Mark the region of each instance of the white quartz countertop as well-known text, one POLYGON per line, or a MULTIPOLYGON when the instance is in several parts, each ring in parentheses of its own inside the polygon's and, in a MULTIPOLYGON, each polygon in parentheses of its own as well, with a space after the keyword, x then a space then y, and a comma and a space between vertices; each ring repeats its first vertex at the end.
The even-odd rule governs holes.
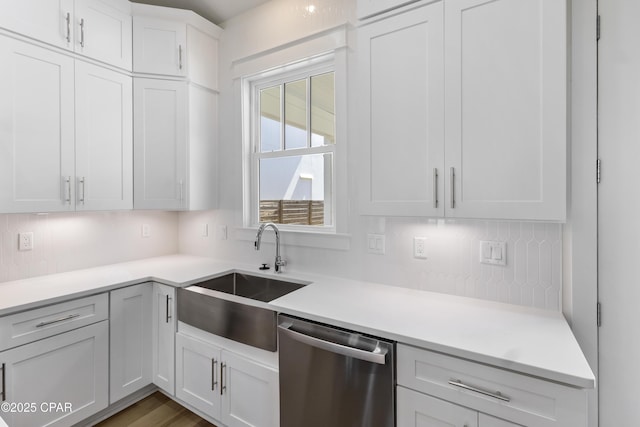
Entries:
MULTIPOLYGON (((277 311, 374 335, 423 348, 448 354, 583 388, 593 388, 595 384, 594 376, 562 313, 455 296, 331 277, 285 272, 278 278, 309 281, 311 284, 266 304, 277 311)), ((0 283, 0 316, 41 306, 98 293, 151 280, 173 286, 184 286, 234 269, 258 273, 257 267, 185 255, 172 255, 10 282, 0 283)))

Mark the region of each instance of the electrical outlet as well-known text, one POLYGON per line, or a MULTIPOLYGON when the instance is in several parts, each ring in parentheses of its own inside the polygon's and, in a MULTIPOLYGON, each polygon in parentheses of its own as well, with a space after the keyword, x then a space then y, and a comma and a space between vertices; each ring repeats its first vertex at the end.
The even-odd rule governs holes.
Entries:
POLYGON ((414 258, 422 259, 426 259, 427 258, 426 253, 426 238, 424 237, 414 237, 413 247, 414 249, 414 258))
POLYGON ((144 238, 148 238, 151 236, 151 232, 149 224, 142 224, 141 229, 141 236, 144 238))
POLYGON ((33 250, 34 246, 34 233, 32 232, 22 232, 24 233, 19 233, 18 239, 19 237, 18 247, 19 251, 29 251, 33 250))
POLYGON ((202 237, 209 237, 209 224, 205 223, 203 226, 202 231, 202 237))
POLYGON ((217 236, 218 240, 227 240, 228 236, 228 230, 226 225, 222 225, 217 227, 217 236))

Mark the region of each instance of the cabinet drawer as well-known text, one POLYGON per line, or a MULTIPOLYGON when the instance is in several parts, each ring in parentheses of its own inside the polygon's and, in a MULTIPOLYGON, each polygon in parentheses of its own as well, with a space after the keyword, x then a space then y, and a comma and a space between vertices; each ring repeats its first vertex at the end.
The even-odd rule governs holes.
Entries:
POLYGON ((398 384, 415 390, 489 414, 531 427, 538 426, 585 426, 587 408, 586 391, 498 368, 434 352, 399 344, 397 362, 398 384))
POLYGON ((108 294, 101 294, 18 313, 0 318, 0 351, 11 348, 84 326, 107 319, 108 315, 108 294))

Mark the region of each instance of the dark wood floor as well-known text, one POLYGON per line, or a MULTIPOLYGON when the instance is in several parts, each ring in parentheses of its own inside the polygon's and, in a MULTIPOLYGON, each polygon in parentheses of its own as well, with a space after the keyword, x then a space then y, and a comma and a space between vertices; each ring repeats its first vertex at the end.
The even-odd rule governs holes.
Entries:
POLYGON ((156 392, 104 421, 96 425, 96 427, 215 427, 215 426, 178 404, 159 392, 156 392))

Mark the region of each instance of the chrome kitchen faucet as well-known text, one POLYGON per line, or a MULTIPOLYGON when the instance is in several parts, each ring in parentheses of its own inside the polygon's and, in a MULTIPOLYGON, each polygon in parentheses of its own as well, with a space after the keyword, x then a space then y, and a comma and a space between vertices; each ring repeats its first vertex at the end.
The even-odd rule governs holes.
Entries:
POLYGON ((281 267, 284 267, 286 265, 286 261, 281 258, 280 253, 280 236, 279 231, 277 227, 274 223, 262 223, 259 227, 257 232, 256 239, 254 243, 255 251, 260 250, 261 239, 265 228, 269 227, 273 228, 275 233, 276 243, 276 252, 275 263, 274 269, 276 273, 281 273, 281 267))

